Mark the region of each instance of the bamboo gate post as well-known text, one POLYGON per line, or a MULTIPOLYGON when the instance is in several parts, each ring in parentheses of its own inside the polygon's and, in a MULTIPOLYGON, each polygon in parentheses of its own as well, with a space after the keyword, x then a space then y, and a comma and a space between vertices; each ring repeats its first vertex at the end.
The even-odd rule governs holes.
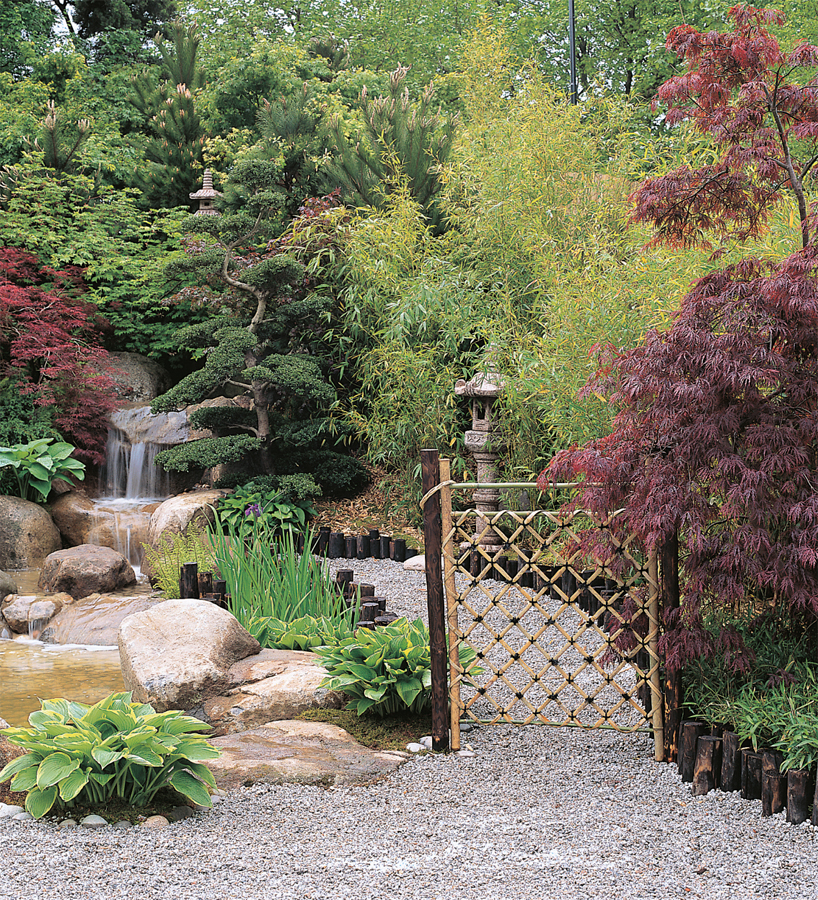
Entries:
POLYGON ((450 459, 440 459, 441 491, 441 507, 444 581, 448 630, 448 657, 449 671, 453 678, 450 690, 450 715, 451 749, 457 751, 461 749, 460 738, 460 718, 463 707, 460 692, 460 687, 463 671, 459 661, 459 646, 460 634, 458 624, 458 613, 456 599, 454 544, 456 534, 452 524, 452 501, 450 459))
POLYGON ((432 750, 444 751, 449 749, 448 682, 446 640, 446 621, 441 562, 442 539, 441 528, 440 470, 438 450, 425 449, 421 451, 425 564, 430 641, 430 653, 432 689, 432 750))
MULTIPOLYGON (((664 693, 664 761, 676 760, 678 753, 678 733, 683 715, 683 692, 681 671, 667 672, 664 693)), ((661 577, 662 611, 678 608, 680 603, 678 568, 678 531, 661 546, 661 577)))

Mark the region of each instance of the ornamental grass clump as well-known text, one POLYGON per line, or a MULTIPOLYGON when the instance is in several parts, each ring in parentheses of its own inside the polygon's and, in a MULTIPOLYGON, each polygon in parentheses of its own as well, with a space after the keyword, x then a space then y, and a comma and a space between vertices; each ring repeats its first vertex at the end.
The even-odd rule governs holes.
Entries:
MULTIPOLYGON (((240 536, 232 525, 214 533, 213 542, 217 566, 227 585, 231 614, 266 647, 287 646, 275 643, 272 636, 280 632, 282 627, 301 619, 303 625, 311 618, 327 633, 340 629, 351 633, 354 608, 349 609, 334 583, 327 567, 309 552, 298 553, 292 531, 277 532, 262 521, 251 533, 240 536)), ((311 546, 312 535, 307 532, 305 546, 311 546)))
MULTIPOLYGON (((420 618, 410 623, 403 617, 386 626, 372 630, 361 628, 352 636, 331 647, 319 647, 316 651, 328 673, 320 685, 331 690, 341 690, 351 698, 346 708, 355 711, 360 715, 367 712, 381 717, 401 712, 421 713, 431 703, 431 662, 428 630, 420 618)), ((460 646, 460 663, 467 672, 477 658, 471 648, 460 646)), ((479 674, 479 670, 471 668, 471 674, 479 674)))
POLYGON ((81 806, 102 807, 112 800, 122 800, 133 806, 147 805, 162 788, 169 787, 200 806, 212 806, 208 788, 215 788, 215 779, 203 761, 217 758, 221 752, 194 732, 211 730, 206 723, 175 710, 158 713, 148 704, 133 703, 131 692, 113 694, 92 706, 62 699, 43 700, 41 709, 29 715, 30 728, 12 727, 2 732, 9 742, 27 751, 24 755, 11 761, 0 773, 0 782, 10 780, 12 791, 27 792, 25 808, 36 820, 54 808, 81 806))

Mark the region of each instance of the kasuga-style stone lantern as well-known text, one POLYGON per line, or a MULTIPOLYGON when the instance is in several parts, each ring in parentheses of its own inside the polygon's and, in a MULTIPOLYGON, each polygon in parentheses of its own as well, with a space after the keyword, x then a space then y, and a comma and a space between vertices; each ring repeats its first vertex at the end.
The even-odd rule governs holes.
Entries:
POLYGON ((500 374, 492 370, 494 366, 494 347, 488 347, 485 371, 476 374, 468 381, 461 379, 455 383, 455 395, 471 398, 472 410, 472 429, 465 432, 465 445, 474 457, 477 468, 477 481, 484 486, 474 491, 473 498, 477 510, 476 529, 473 539, 488 555, 493 555, 500 550, 502 541, 489 525, 487 518, 499 510, 499 489, 492 486, 497 480, 496 461, 504 446, 496 421, 495 404, 503 392, 504 380, 500 374))
POLYGON ((203 183, 202 187, 199 191, 189 194, 190 200, 197 200, 199 204, 199 208, 193 215, 221 215, 213 205, 215 198, 223 196, 221 192, 217 191, 213 188, 212 172, 207 168, 203 174, 203 183))

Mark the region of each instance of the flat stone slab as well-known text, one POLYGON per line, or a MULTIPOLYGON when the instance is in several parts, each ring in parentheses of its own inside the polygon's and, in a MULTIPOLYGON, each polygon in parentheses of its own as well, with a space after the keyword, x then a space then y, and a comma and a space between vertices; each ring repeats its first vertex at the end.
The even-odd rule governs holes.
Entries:
POLYGON ((375 751, 363 746, 341 728, 325 723, 281 719, 248 731, 211 739, 211 743, 222 751, 222 757, 207 763, 216 778, 218 787, 224 789, 254 784, 306 783, 353 784, 378 780, 390 774, 407 758, 405 753, 394 751, 375 751))

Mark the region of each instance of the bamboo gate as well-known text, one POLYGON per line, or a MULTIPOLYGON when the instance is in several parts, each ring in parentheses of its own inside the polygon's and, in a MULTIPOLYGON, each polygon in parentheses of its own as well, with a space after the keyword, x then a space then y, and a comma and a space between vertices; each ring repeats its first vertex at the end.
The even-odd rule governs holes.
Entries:
MULTIPOLYGON (((660 586, 657 554, 642 551, 633 535, 619 540, 610 527, 617 513, 602 522, 581 511, 565 514, 556 509, 480 513, 475 509, 453 510, 452 496, 486 487, 482 484, 451 482, 446 459, 438 461, 436 451, 424 451, 424 533, 432 663, 433 748, 444 749, 459 749, 461 720, 485 724, 510 723, 653 732, 656 760, 665 759, 664 704, 658 644, 660 632, 660 586), (578 531, 590 528, 605 530, 608 551, 590 554, 579 549, 578 531), (473 650, 474 660, 461 665, 460 650, 473 650)), ((538 490, 533 483, 493 484, 493 488, 538 490)))

